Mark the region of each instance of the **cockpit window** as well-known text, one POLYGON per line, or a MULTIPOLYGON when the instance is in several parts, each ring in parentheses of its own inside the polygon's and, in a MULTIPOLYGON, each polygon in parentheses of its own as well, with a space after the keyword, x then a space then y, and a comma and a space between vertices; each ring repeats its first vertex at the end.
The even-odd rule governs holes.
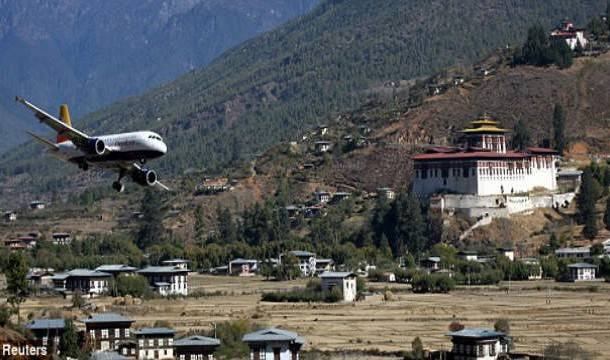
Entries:
POLYGON ((161 137, 159 136, 153 135, 149 135, 148 138, 151 139, 157 140, 159 141, 163 141, 161 137))

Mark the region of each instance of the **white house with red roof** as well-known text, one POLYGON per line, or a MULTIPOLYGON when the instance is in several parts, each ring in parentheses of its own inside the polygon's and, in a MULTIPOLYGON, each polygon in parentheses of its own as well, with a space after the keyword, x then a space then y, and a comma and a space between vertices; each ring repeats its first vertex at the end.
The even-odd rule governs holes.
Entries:
POLYGON ((551 192, 557 190, 556 174, 557 170, 555 165, 558 155, 555 150, 546 148, 527 148, 523 150, 508 150, 506 143, 506 134, 510 131, 499 127, 499 123, 486 114, 471 123, 472 127, 462 130, 464 142, 458 147, 435 147, 427 149, 425 153, 413 156, 415 175, 414 173, 413 188, 416 193, 426 196, 441 193, 467 194, 480 196, 497 195, 513 195, 527 193, 535 189, 545 189, 551 192))
POLYGON ((564 20, 560 26, 552 30, 550 34, 551 39, 561 39, 565 40, 568 46, 574 51, 579 44, 583 50, 589 42, 585 36, 585 29, 581 28, 576 28, 573 23, 569 20, 564 20))

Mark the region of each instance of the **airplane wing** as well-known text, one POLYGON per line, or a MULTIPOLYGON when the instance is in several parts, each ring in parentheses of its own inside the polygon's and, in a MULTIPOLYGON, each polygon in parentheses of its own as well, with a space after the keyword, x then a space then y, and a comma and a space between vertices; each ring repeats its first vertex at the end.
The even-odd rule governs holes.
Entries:
POLYGON ((40 122, 44 123, 53 129, 59 134, 65 135, 67 137, 77 146, 85 146, 91 138, 82 132, 66 124, 22 98, 17 96, 15 100, 23 104, 31 110, 32 110, 40 122))
POLYGON ((59 151, 59 147, 54 143, 38 135, 26 130, 26 134, 27 133, 37 141, 42 144, 46 146, 50 149, 54 151, 59 151))

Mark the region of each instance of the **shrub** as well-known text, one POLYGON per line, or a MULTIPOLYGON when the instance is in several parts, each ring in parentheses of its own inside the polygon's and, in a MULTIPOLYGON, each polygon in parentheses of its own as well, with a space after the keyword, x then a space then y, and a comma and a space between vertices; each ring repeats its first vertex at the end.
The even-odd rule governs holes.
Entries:
POLYGON ((142 276, 138 275, 119 275, 116 280, 115 284, 116 294, 120 296, 124 296, 129 295, 134 297, 143 298, 147 298, 153 295, 149 285, 147 279, 142 276))
POLYGON ((413 292, 418 293, 447 293, 455 288, 455 281, 447 275, 441 274, 433 274, 429 275, 425 274, 426 275, 420 275, 413 278, 412 285, 413 292))
POLYGON ((452 332, 456 332, 461 330, 465 328, 466 327, 462 324, 456 321, 454 321, 450 323, 448 329, 452 332))
POLYGON ((296 289, 288 291, 269 292, 263 293, 262 298, 263 301, 274 302, 322 302, 333 303, 342 301, 343 297, 342 290, 338 287, 334 287, 329 291, 322 291, 309 288, 309 283, 306 289, 296 289))

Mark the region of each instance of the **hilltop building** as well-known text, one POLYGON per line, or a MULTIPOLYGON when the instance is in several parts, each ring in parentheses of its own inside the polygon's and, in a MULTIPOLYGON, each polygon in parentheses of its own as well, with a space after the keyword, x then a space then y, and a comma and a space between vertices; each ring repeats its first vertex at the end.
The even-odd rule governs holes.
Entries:
POLYGON ((268 328, 244 335, 243 340, 250 347, 250 359, 296 360, 300 360, 300 350, 305 342, 303 338, 292 332, 275 328, 268 328))
POLYGON ((71 234, 64 232, 54 232, 56 233, 52 233, 52 243, 55 245, 70 245, 72 241, 72 239, 71 234))
POLYGON ((29 207, 33 210, 41 210, 45 208, 46 206, 47 205, 43 202, 38 200, 34 200, 29 203, 29 207))
POLYGON ((6 211, 4 214, 4 218, 6 222, 13 222, 17 220, 17 213, 14 211, 6 211))
POLYGON ((527 193, 535 189, 545 189, 552 191, 557 190, 555 161, 558 155, 554 150, 545 148, 529 148, 522 150, 508 150, 506 142, 506 134, 510 131, 499 126, 499 122, 484 114, 479 118, 471 122, 471 127, 462 130, 463 142, 460 147, 436 147, 428 149, 426 153, 413 156, 415 172, 413 188, 416 193, 427 196, 436 193, 472 194, 481 196, 492 195, 527 193))
POLYGON ((560 26, 550 31, 550 37, 553 41, 553 39, 564 40, 570 48, 571 50, 575 50, 579 45, 583 49, 588 45, 588 41, 585 35, 585 29, 581 28, 576 28, 573 23, 569 20, 564 20, 560 26))

